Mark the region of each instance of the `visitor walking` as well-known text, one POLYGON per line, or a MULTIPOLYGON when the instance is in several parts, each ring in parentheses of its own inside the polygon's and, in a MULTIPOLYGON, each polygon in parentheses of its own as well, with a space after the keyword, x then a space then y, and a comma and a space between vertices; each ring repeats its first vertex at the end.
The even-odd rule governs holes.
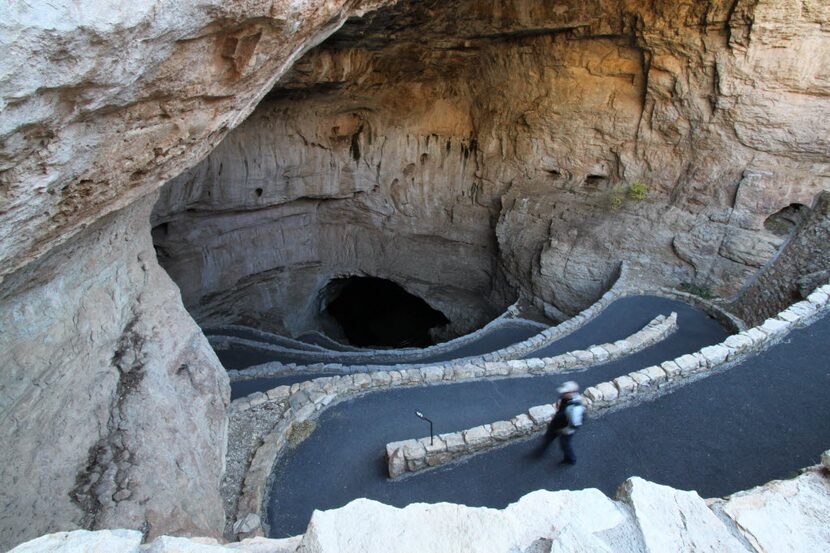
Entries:
POLYGON ((585 409, 579 391, 577 382, 569 381, 562 384, 557 390, 560 396, 556 406, 556 412, 548 427, 540 447, 537 452, 540 456, 554 440, 559 439, 564 458, 562 462, 573 466, 576 462, 576 456, 573 449, 572 442, 574 434, 581 426, 585 409))

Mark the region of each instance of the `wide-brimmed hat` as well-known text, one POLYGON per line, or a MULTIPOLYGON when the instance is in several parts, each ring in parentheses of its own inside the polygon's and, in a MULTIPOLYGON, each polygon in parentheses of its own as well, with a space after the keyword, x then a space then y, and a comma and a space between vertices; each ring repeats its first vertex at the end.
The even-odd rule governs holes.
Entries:
POLYGON ((572 393, 579 391, 579 386, 576 382, 572 381, 568 381, 561 384, 557 389, 558 394, 572 393))

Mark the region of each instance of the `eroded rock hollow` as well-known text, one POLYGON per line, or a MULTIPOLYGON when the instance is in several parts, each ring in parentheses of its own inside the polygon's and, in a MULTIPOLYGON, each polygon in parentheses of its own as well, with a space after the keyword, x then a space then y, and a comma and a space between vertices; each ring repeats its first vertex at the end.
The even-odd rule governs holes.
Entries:
POLYGON ((830 74, 830 6, 821 0, 751 1, 534 0, 436 1, 157 2, 138 0, 128 10, 60 0, 39 8, 18 6, 0 19, 0 34, 8 49, 0 68, 0 437, 6 446, 0 460, 0 546, 6 547, 51 530, 129 526, 152 536, 167 533, 220 534, 224 523, 218 485, 224 466, 228 378, 197 326, 242 321, 291 335, 321 327, 320 294, 333 279, 351 276, 387 278, 447 317, 446 337, 476 329, 520 296, 557 317, 573 313, 602 294, 622 260, 644 268, 656 284, 690 283, 728 297, 780 247, 802 208, 830 184, 830 74))
POLYGON ((293 334, 316 327, 315 295, 332 276, 343 272, 390 278, 416 292, 447 315, 456 334, 480 326, 517 296, 526 297, 553 315, 572 314, 595 300, 613 279, 620 260, 644 266, 655 282, 674 286, 683 281, 728 297, 781 246, 799 205, 808 205, 826 185, 827 123, 814 119, 828 103, 815 91, 828 89, 820 55, 805 61, 798 56, 826 37, 819 5, 782 6, 738 4, 644 5, 634 2, 557 3, 401 2, 346 23, 334 36, 299 60, 241 127, 230 134, 202 163, 167 185, 155 211, 155 238, 165 267, 182 288, 186 304, 201 324, 248 321, 293 334))

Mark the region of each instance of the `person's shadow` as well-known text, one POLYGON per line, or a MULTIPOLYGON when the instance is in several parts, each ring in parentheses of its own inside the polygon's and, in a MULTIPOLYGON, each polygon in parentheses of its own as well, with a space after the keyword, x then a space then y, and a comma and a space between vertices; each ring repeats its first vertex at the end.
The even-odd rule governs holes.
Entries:
POLYGON ((539 443, 536 447, 532 449, 528 455, 529 458, 540 459, 542 458, 550 445, 555 439, 557 436, 557 432, 553 429, 552 424, 549 424, 544 434, 537 439, 539 443))

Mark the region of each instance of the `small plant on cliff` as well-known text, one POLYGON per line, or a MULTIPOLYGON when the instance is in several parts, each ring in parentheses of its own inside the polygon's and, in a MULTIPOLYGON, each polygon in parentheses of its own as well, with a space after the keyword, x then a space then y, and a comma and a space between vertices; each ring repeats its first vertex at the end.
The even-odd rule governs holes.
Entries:
POLYGON ((636 181, 631 183, 628 190, 628 194, 630 198, 634 200, 639 201, 646 199, 648 195, 649 191, 648 187, 644 182, 636 181))
POLYGON ((695 295, 705 299, 712 299, 714 295, 709 287, 703 286, 687 282, 683 282, 677 287, 680 291, 695 295))
POLYGON ((610 208, 615 211, 619 209, 623 206, 625 199, 625 189, 620 186, 615 186, 609 193, 608 200, 610 208))

